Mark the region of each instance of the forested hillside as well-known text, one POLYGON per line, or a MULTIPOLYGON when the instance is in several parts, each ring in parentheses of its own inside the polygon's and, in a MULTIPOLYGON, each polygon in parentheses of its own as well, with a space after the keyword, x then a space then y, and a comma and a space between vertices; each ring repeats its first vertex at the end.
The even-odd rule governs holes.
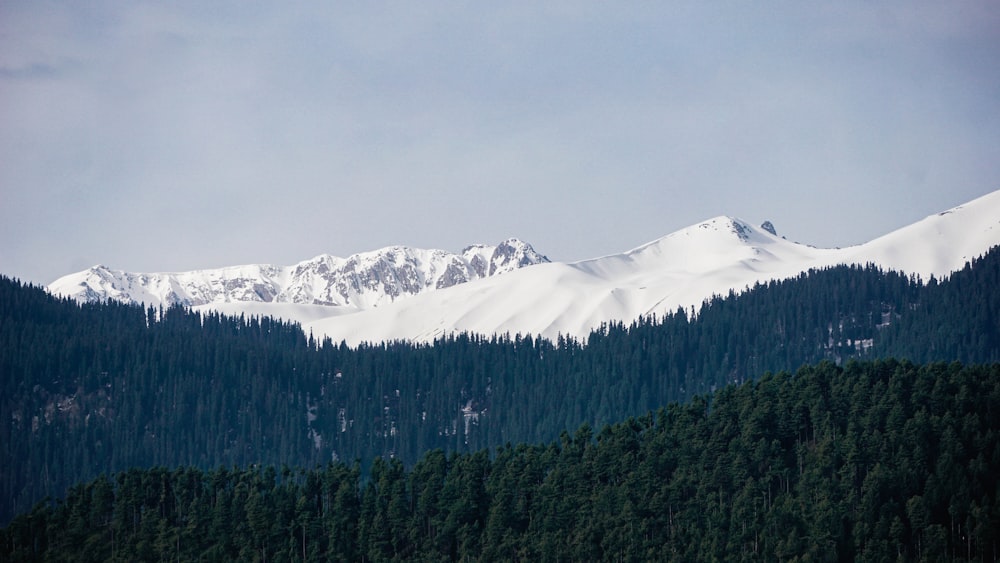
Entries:
POLYGON ((1000 511, 997 476, 1000 464, 1000 365, 916 364, 885 360, 836 366, 829 362, 735 386, 592 432, 588 424, 545 445, 506 445, 490 451, 445 455, 440 449, 428 452, 408 471, 399 460, 376 460, 366 481, 358 467, 337 463, 305 471, 254 467, 242 469, 133 469, 73 487, 63 502, 38 506, 0 532, 0 559, 22 561, 238 560, 295 561, 479 560, 562 561, 850 560, 995 561, 1000 555, 1000 511))
POLYGON ((895 356, 916 361, 998 362, 1000 358, 1000 259, 996 250, 945 281, 923 284, 899 274, 868 268, 839 267, 753 288, 742 294, 716 298, 697 311, 679 311, 667 317, 605 327, 582 342, 561 339, 555 343, 524 336, 457 336, 426 345, 399 343, 350 347, 315 340, 295 326, 265 318, 232 318, 175 308, 156 310, 114 303, 81 306, 9 279, 0 279, 0 501, 0 523, 28 509, 45 496, 59 497, 74 483, 132 468, 191 466, 207 470, 221 466, 282 465, 309 467, 338 459, 367 466, 376 456, 399 460, 409 468, 427 451, 470 452, 511 443, 544 443, 587 422, 595 428, 771 372, 826 360, 895 356))

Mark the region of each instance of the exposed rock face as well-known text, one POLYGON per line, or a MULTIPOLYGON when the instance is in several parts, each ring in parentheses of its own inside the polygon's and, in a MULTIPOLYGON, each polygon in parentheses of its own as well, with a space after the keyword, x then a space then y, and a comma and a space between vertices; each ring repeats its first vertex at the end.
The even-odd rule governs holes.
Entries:
POLYGON ((777 234, 774 225, 770 221, 766 221, 759 226, 765 231, 773 235, 777 236, 777 234))
POLYGON ((474 245, 463 250, 461 254, 396 246, 342 258, 324 254, 288 267, 253 265, 175 273, 130 273, 99 266, 61 278, 49 286, 50 291, 82 301, 113 299, 159 305, 181 304, 189 306, 231 302, 276 302, 333 306, 350 305, 362 309, 374 307, 426 291, 439 289, 549 261, 524 241, 509 239, 496 246, 474 245))

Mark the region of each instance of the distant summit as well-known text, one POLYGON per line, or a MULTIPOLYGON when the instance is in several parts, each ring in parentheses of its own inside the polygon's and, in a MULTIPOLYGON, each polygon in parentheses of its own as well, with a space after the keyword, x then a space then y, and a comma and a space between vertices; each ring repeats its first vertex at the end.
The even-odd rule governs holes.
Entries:
POLYGON ((508 239, 494 246, 472 244, 458 254, 396 246, 342 258, 324 255, 288 267, 253 265, 181 273, 135 274, 99 267, 61 278, 48 287, 50 291, 84 301, 115 299, 156 304, 176 303, 233 314, 267 315, 301 323, 304 330, 350 344, 398 340, 425 342, 457 332, 484 334, 529 334, 555 340, 561 337, 583 338, 603 324, 698 309, 711 296, 743 291, 759 283, 795 277, 809 271, 843 264, 870 265, 915 276, 941 279, 1000 244, 1000 190, 944 212, 936 214, 861 245, 835 249, 816 248, 780 238, 769 220, 758 227, 734 217, 720 216, 686 227, 628 251, 574 263, 552 262, 519 239, 508 239))
POLYGON ((428 291, 442 289, 550 261, 525 242, 512 238, 495 245, 470 245, 460 254, 398 246, 388 247, 343 258, 324 254, 288 267, 260 264, 171 273, 134 273, 110 269, 102 265, 58 279, 49 286, 50 292, 71 297, 82 302, 112 299, 158 305, 200 306, 233 303, 281 303, 351 308, 362 310, 391 303, 399 299, 428 291))
POLYGON ((478 278, 486 277, 515 270, 519 268, 549 261, 547 257, 536 252, 531 245, 516 238, 510 238, 495 246, 471 245, 462 250, 462 255, 473 270, 478 278))

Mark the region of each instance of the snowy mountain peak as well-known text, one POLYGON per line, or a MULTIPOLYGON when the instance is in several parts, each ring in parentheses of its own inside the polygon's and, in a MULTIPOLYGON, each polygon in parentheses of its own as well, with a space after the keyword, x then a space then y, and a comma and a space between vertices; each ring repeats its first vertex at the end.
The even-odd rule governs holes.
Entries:
POLYGON ((309 330, 349 344, 390 339, 428 340, 453 332, 532 334, 554 339, 561 335, 583 338, 600 324, 615 321, 630 322, 640 317, 699 307, 710 296, 742 291, 758 282, 791 278, 809 270, 844 264, 876 264, 883 268, 918 275, 927 280, 931 274, 940 278, 964 266, 965 262, 1000 244, 1000 190, 941 214, 936 214, 862 245, 841 249, 823 249, 792 242, 739 219, 723 216, 703 221, 623 253, 572 263, 554 263, 419 296, 377 310, 310 321, 305 326, 309 330))
POLYGON ((523 241, 511 238, 496 245, 470 245, 457 254, 395 246, 344 258, 322 255, 289 267, 245 266, 175 274, 129 274, 99 266, 55 281, 49 291, 87 300, 113 298, 154 303, 184 303, 234 314, 245 312, 300 321, 305 330, 351 344, 399 339, 426 341, 454 332, 531 334, 553 339, 561 335, 581 338, 604 323, 695 308, 712 296, 742 291, 756 283, 793 277, 809 270, 843 264, 872 264, 928 279, 945 277, 1000 243, 1000 195, 998 191, 893 231, 865 244, 839 249, 823 249, 788 241, 763 225, 758 227, 739 219, 722 215, 679 230, 626 252, 573 263, 550 262, 523 241))
POLYGON ((508 238, 495 246, 491 246, 479 244, 466 247, 462 251, 462 257, 469 264, 477 279, 511 271, 525 266, 549 262, 547 257, 536 252, 531 245, 516 238, 508 238))
POLYGON ((491 256, 489 272, 490 276, 515 270, 526 266, 540 263, 549 262, 548 258, 536 252, 531 245, 515 238, 509 238, 495 247, 491 256))
POLYGON ((634 260, 653 261, 658 264, 663 263, 672 264, 679 269, 701 271, 711 270, 715 265, 733 260, 752 259, 769 247, 776 245, 795 245, 754 227, 742 220, 726 216, 719 216, 677 231, 627 252, 624 254, 634 260))
POLYGON ((754 230, 747 223, 733 217, 725 216, 718 216, 676 231, 659 240, 674 239, 692 239, 700 241, 731 241, 735 239, 746 242, 748 232, 754 230))
POLYGON ((192 306, 239 302, 256 303, 283 303, 345 307, 361 310, 379 306, 426 291, 441 289, 548 261, 528 244, 516 239, 509 239, 496 246, 473 245, 458 255, 439 250, 416 249, 403 246, 392 246, 343 258, 323 254, 288 267, 253 265, 187 272, 146 274, 116 271, 100 266, 60 278, 49 286, 50 292, 72 297, 80 301, 96 301, 110 299, 168 305, 176 303, 192 306))

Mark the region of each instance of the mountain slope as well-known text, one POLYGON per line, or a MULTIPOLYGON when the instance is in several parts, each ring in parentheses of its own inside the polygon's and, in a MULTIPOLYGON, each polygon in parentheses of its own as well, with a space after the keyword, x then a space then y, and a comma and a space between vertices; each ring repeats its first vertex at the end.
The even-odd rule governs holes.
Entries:
POLYGON ((822 249, 791 242, 738 219, 720 216, 676 232, 625 253, 574 263, 551 263, 516 272, 502 278, 487 279, 360 314, 325 318, 305 323, 307 330, 351 343, 404 338, 425 341, 454 330, 481 333, 530 333, 553 339, 561 335, 581 337, 608 321, 630 321, 644 315, 661 315, 682 308, 696 307, 713 295, 739 291, 758 282, 789 278, 811 269, 843 264, 876 264, 882 268, 919 276, 943 278, 1000 242, 1000 190, 898 230, 862 245, 841 249, 822 249))
MULTIPOLYGON (((341 258, 324 254, 288 267, 268 265, 250 265, 177 273, 133 273, 112 270, 100 265, 78 273, 62 277, 48 286, 50 292, 86 302, 113 299, 157 305, 181 304, 186 306, 271 303, 281 303, 308 306, 289 308, 294 311, 320 311, 313 305, 363 310, 393 302, 400 298, 512 271, 518 268, 549 261, 528 244, 516 239, 509 239, 496 246, 479 245, 469 246, 460 254, 395 246, 341 258)), ((333 314, 328 308, 323 316, 333 314)))
POLYGON ((993 246, 1000 244, 1000 191, 995 191, 967 203, 927 217, 922 220, 887 234, 862 245, 844 249, 835 254, 839 263, 875 263, 885 268, 918 275, 926 280, 932 276, 943 277, 962 268, 965 263, 980 256, 993 246))
POLYGON ((274 316, 301 322, 307 331, 351 344, 399 339, 426 341, 454 332, 532 334, 554 339, 561 335, 584 337, 600 324, 695 308, 712 295, 740 291, 761 281, 787 279, 809 270, 841 264, 869 264, 923 278, 944 277, 1000 242, 1000 195, 997 191, 857 246, 840 249, 822 249, 789 241, 773 233, 773 226, 754 227, 738 218, 720 216, 678 231, 624 253, 572 263, 549 262, 522 243, 509 241, 497 247, 470 247, 460 256, 434 251, 408 251, 400 246, 342 260, 323 256, 286 269, 263 266, 228 268, 201 274, 198 284, 176 273, 166 280, 136 273, 115 277, 100 268, 60 279, 48 289, 84 300, 109 297, 167 303, 177 301, 203 309, 274 316), (83 274, 99 278, 99 283, 74 278, 83 274))
POLYGON ((905 276, 872 268, 835 267, 752 288, 738 296, 712 299, 693 322, 687 314, 668 315, 654 322, 607 326, 589 335, 584 343, 460 335, 423 346, 406 343, 350 348, 311 341, 297 326, 263 317, 235 318, 174 307, 153 315, 141 306, 113 302, 81 306, 0 276, 0 372, 12 376, 0 379, 0 420, 5 420, 6 455, 0 468, 0 522, 80 480, 133 467, 212 467, 272 463, 311 466, 333 459, 397 458, 408 465, 429 449, 448 451, 489 450, 506 443, 547 441, 587 420, 594 428, 733 383, 823 360, 849 364, 850 358, 905 357, 918 362, 934 361, 975 363, 1000 361, 1000 251, 999 247, 941 283, 922 285, 905 276))

